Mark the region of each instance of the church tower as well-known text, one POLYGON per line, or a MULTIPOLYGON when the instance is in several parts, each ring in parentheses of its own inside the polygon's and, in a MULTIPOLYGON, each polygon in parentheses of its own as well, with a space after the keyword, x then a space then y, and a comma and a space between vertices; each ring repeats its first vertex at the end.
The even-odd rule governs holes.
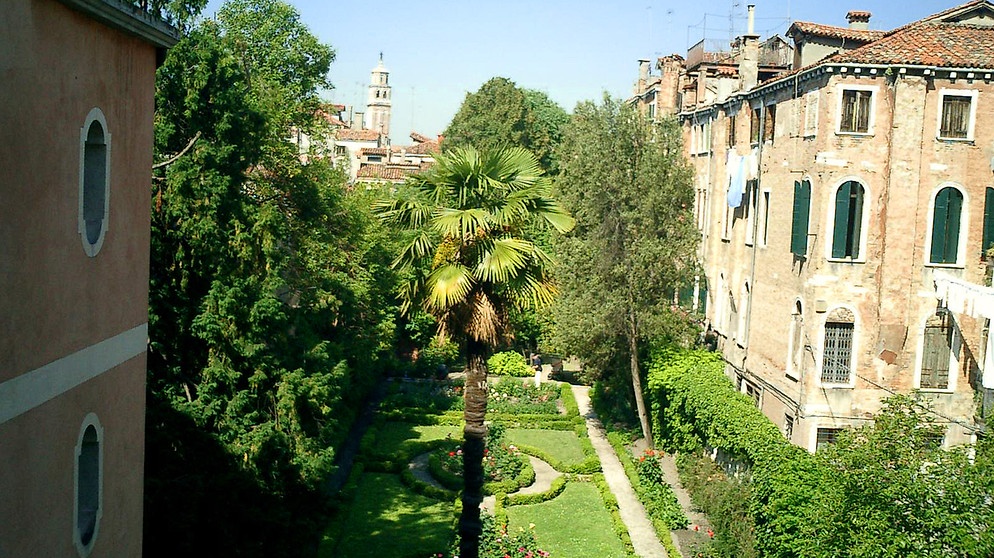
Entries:
POLYGON ((391 106, 391 88, 388 82, 389 74, 383 63, 383 55, 381 51, 378 66, 371 71, 371 80, 368 90, 368 96, 364 127, 381 133, 388 136, 390 132, 391 106))

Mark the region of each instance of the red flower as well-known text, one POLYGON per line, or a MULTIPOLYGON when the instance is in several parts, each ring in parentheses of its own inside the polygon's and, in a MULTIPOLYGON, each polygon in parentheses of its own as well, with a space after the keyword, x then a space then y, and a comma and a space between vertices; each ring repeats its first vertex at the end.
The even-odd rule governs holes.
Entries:
POLYGON ((448 455, 451 457, 455 456, 455 452, 454 451, 450 451, 448 455))

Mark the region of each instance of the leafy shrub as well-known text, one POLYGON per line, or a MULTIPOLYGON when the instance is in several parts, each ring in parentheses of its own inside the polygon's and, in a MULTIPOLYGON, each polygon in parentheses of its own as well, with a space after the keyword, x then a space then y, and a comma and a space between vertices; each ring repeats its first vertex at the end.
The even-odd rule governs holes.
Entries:
POLYGON ((706 514, 713 528, 714 537, 710 542, 707 555, 717 558, 755 558, 760 556, 756 547, 754 519, 750 512, 752 497, 751 488, 748 482, 725 474, 723 470, 708 457, 701 454, 681 454, 677 460, 682 484, 690 493, 694 504, 706 514))
POLYGON ((443 342, 436 337, 432 339, 428 346, 421 351, 415 364, 415 371, 418 376, 423 377, 430 377, 439 375, 441 370, 446 370, 454 364, 459 356, 459 346, 450 339, 443 342))
POLYGON ((489 387, 488 412, 522 414, 558 414, 558 409, 556 404, 560 391, 559 387, 554 384, 545 383, 535 388, 533 381, 528 380, 524 381, 513 378, 503 378, 497 383, 489 387))
MULTIPOLYGON (((480 545, 479 554, 480 558, 543 558, 548 557, 549 553, 539 548, 532 530, 525 530, 521 529, 516 533, 509 533, 507 523, 498 523, 492 514, 482 514, 483 532, 480 538, 480 545)), ((448 553, 444 555, 440 553, 432 556, 432 558, 459 557, 459 539, 457 535, 448 553)))
POLYGON ((633 461, 637 479, 637 484, 634 488, 650 517, 658 520, 666 526, 668 530, 685 529, 689 523, 672 489, 663 477, 661 466, 662 453, 648 448, 638 459, 633 461))
POLYGON ((520 377, 530 377, 534 376, 535 372, 529 365, 526 359, 522 354, 512 351, 506 351, 494 354, 488 359, 487 364, 489 373, 494 375, 520 377))

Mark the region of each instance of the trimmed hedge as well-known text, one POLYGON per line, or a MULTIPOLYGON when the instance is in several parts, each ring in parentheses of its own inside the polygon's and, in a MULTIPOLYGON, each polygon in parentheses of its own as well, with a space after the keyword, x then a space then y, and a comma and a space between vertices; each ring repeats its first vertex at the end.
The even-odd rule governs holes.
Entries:
POLYGON ((561 494, 566 489, 567 479, 564 475, 553 480, 549 490, 540 493, 522 494, 513 494, 501 493, 497 495, 498 504, 501 508, 518 505, 532 505, 542 503, 553 499, 561 494))
MULTIPOLYGON (((719 355, 701 350, 689 351, 670 348, 653 349, 648 369, 647 395, 653 409, 652 418, 658 444, 672 451, 692 453, 707 449, 717 449, 750 468, 750 479, 746 485, 749 492, 749 513, 755 523, 755 545, 761 556, 790 558, 803 555, 807 542, 801 534, 822 481, 828 475, 811 454, 787 441, 776 426, 756 407, 752 399, 738 391, 724 373, 725 366, 719 355)), ((733 537, 732 533, 716 532, 716 538, 733 537)), ((724 518, 710 517, 717 527, 724 518)))
POLYGON ((494 354, 487 361, 487 367, 490 374, 503 376, 522 377, 522 378, 534 376, 535 373, 524 356, 518 352, 512 351, 507 351, 494 354))
POLYGON ((597 473, 592 476, 591 480, 599 490, 606 509, 610 512, 615 531, 625 547, 627 554, 632 558, 637 558, 631 538, 627 528, 620 514, 620 509, 618 505, 617 500, 606 481, 605 476, 601 473, 597 473))

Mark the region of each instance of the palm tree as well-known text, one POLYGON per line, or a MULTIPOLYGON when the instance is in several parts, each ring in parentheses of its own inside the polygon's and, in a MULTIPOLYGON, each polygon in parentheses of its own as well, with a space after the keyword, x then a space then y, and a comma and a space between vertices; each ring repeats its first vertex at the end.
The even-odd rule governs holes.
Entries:
POLYGON ((399 198, 377 204, 376 211, 385 222, 413 232, 412 239, 393 264, 408 277, 401 288, 402 310, 408 312, 418 305, 438 320, 440 337, 450 336, 462 342, 467 360, 465 394, 463 462, 464 472, 463 508, 459 524, 461 558, 477 558, 482 527, 480 520, 483 481, 484 421, 487 404, 487 357, 494 347, 509 336, 508 313, 512 308, 538 307, 549 303, 556 292, 549 273, 551 258, 525 236, 528 228, 535 224, 552 227, 563 233, 573 228, 575 221, 550 195, 551 185, 533 154, 522 148, 500 148, 482 153, 469 146, 442 153, 428 172, 413 177, 399 198))

